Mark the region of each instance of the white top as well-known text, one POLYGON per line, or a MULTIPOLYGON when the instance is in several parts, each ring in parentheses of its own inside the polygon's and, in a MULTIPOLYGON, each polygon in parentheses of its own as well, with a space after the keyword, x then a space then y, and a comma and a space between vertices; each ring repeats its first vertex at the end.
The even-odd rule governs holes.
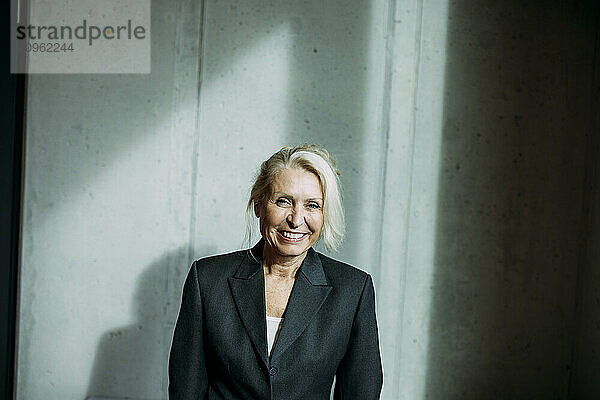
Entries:
POLYGON ((267 335, 268 353, 270 357, 270 355, 274 344, 277 338, 281 325, 283 318, 281 318, 266 316, 267 331, 267 335))

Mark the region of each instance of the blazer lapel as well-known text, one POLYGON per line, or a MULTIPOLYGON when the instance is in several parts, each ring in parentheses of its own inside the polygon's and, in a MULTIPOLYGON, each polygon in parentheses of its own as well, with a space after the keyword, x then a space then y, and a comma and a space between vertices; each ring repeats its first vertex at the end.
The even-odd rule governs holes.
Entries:
POLYGON ((257 352, 260 356, 262 361, 268 366, 266 336, 265 300, 264 299, 265 288, 261 262, 262 242, 259 242, 254 248, 248 251, 242 262, 233 277, 228 278, 229 285, 241 320, 257 352))
POLYGON ((320 259, 315 251, 310 248, 298 273, 292 290, 284 316, 283 323, 276 342, 272 351, 271 359, 275 359, 285 352, 294 341, 298 338, 308 325, 311 320, 318 312, 332 288, 328 283, 325 276, 320 259))

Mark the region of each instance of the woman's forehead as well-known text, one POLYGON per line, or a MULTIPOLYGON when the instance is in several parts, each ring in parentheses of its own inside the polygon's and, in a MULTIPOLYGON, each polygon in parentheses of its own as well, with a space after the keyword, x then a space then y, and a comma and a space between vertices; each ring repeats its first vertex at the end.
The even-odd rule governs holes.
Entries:
POLYGON ((314 173, 301 169, 295 168, 291 168, 280 171, 275 177, 271 185, 271 194, 277 194, 277 193, 302 197, 318 198, 322 198, 322 188, 318 178, 314 173))

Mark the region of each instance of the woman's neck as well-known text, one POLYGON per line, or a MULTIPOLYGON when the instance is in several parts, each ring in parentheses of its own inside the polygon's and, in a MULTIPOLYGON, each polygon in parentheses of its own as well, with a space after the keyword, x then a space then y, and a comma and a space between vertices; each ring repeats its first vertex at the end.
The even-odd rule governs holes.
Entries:
POLYGON ((281 256, 269 246, 265 243, 263 250, 263 265, 266 274, 272 274, 282 278, 295 278, 297 272, 306 256, 306 252, 297 256, 281 256))

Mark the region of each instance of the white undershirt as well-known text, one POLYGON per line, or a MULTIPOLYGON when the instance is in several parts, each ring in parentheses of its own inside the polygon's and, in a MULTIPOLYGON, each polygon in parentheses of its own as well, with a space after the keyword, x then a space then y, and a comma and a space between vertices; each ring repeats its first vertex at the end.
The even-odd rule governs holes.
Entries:
POLYGON ((274 344, 277 338, 281 325, 283 318, 281 318, 266 316, 267 330, 267 334, 268 354, 270 355, 274 344))

